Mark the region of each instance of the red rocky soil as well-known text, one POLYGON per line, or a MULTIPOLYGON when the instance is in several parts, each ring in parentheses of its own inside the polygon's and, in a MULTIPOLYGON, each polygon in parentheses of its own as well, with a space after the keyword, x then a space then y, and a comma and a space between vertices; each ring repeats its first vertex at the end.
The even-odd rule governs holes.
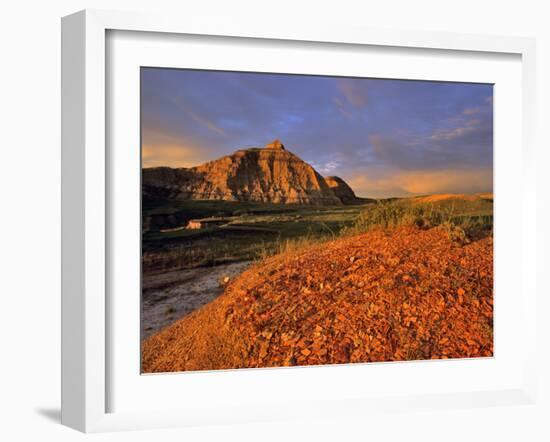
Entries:
POLYGON ((408 227, 387 231, 375 231, 272 257, 250 268, 228 285, 223 295, 144 341, 142 345, 142 372, 155 372, 348 363, 493 356, 493 247, 492 236, 464 245, 451 241, 441 227, 424 230, 408 227))

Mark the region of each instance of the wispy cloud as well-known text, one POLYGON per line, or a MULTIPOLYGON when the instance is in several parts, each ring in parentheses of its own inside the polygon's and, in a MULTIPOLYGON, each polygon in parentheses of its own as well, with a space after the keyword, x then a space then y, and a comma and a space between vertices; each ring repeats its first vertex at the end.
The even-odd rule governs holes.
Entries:
POLYGON ((365 107, 368 101, 367 90, 365 82, 361 82, 356 80, 350 79, 339 79, 338 82, 338 88, 341 93, 348 103, 352 106, 356 108, 361 108, 365 107))
POLYGON ((168 166, 177 168, 182 167, 192 167, 205 160, 198 155, 197 154, 197 149, 193 147, 174 144, 157 144, 153 145, 147 144, 142 145, 142 163, 143 167, 149 167, 168 166))
POLYGON ((355 175, 349 177, 348 182, 358 195, 374 197, 399 196, 408 196, 439 193, 469 193, 492 192, 492 168, 488 167, 469 169, 453 168, 437 170, 421 169, 406 171, 394 169, 371 171, 371 176, 366 172, 357 171, 355 175))
MULTIPOLYGON (((419 184, 429 179, 442 183, 444 174, 454 170, 461 172, 463 178, 481 186, 480 181, 464 174, 468 170, 484 171, 489 178, 492 165, 492 85, 475 84, 248 73, 143 68, 141 76, 144 165, 174 165, 187 167, 218 158, 244 147, 261 146, 275 138, 280 138, 289 150, 311 164, 323 175, 337 175, 346 180, 366 175, 370 190, 365 186, 354 190, 363 197, 385 189, 387 196, 424 186, 413 182, 413 173, 419 184)), ((453 181, 457 189, 464 188, 459 178, 453 181)))
POLYGON ((466 115, 474 115, 480 112, 480 108, 476 107, 472 108, 468 108, 463 111, 463 114, 466 115))
POLYGON ((142 167, 157 167, 162 166, 177 167, 192 167, 198 164, 208 161, 212 155, 211 150, 207 145, 203 145, 186 136, 180 136, 172 134, 149 123, 142 127, 142 167))
POLYGON ((174 101, 178 109, 183 112, 193 120, 198 123, 202 125, 212 131, 222 136, 226 137, 227 133, 213 121, 205 117, 200 115, 189 107, 184 104, 180 99, 174 97, 174 101))
POLYGON ((337 161, 327 161, 329 162, 319 164, 319 163, 312 162, 311 164, 314 169, 323 174, 329 174, 338 169, 341 165, 342 164, 337 161))
POLYGON ((407 170, 416 169, 420 167, 428 167, 435 170, 453 167, 459 168, 464 167, 492 166, 492 150, 493 138, 492 115, 475 114, 477 118, 472 118, 472 115, 463 112, 459 115, 442 122, 442 127, 436 127, 427 134, 392 135, 374 134, 369 136, 369 141, 376 157, 382 164, 407 170))
POLYGON ((346 108, 346 107, 342 101, 339 97, 333 97, 333 102, 337 110, 343 115, 348 118, 353 118, 354 114, 346 108))

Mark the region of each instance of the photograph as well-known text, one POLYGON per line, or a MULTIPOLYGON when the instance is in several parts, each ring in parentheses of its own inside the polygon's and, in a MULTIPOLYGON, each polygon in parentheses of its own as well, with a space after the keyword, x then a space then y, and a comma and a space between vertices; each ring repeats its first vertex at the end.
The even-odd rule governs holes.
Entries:
POLYGON ((141 148, 141 374, 222 370, 493 357, 493 84, 323 75, 140 67, 140 120, 141 148))

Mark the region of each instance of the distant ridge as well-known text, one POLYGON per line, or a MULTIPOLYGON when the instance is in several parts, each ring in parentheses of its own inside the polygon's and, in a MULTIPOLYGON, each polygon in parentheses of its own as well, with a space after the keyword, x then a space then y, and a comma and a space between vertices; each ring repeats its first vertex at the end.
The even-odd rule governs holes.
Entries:
POLYGON ((335 177, 326 180, 310 165, 288 150, 278 138, 261 148, 251 148, 238 150, 231 154, 192 168, 172 168, 166 167, 146 168, 142 170, 142 186, 144 198, 166 198, 184 200, 205 200, 250 201, 283 204, 328 205, 352 204, 356 199, 354 192, 342 179, 335 177))
POLYGON ((412 201, 416 203, 431 203, 443 201, 461 200, 473 202, 473 201, 486 200, 493 200, 493 193, 466 194, 452 194, 436 194, 423 196, 413 197, 412 201))

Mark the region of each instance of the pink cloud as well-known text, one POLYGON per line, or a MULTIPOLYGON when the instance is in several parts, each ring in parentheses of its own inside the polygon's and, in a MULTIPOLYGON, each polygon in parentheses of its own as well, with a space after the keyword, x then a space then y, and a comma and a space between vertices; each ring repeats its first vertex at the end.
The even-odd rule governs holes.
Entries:
POLYGON ((367 92, 366 88, 363 83, 360 82, 343 79, 338 81, 338 87, 340 91, 350 105, 357 108, 361 108, 365 106, 368 101, 367 92))

